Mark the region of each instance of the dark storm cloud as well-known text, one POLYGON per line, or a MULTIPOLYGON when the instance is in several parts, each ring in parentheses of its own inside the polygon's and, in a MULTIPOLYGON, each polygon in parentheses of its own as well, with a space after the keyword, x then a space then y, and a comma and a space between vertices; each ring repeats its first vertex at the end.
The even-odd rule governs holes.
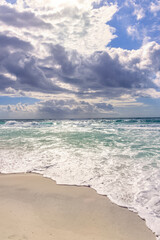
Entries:
MULTIPOLYGON (((9 87, 9 83, 14 90, 30 91, 34 91, 46 93, 73 93, 80 98, 91 98, 102 97, 113 98, 118 97, 124 94, 133 94, 136 89, 156 88, 155 84, 153 83, 152 78, 154 71, 158 71, 160 67, 160 58, 159 60, 160 49, 154 45, 147 49, 149 62, 147 66, 142 68, 138 67, 143 61, 140 54, 133 55, 129 60, 125 60, 125 63, 121 61, 121 53, 111 56, 108 51, 95 52, 94 54, 83 56, 75 51, 67 51, 63 46, 44 43, 48 56, 43 59, 39 59, 36 55, 32 56, 32 48, 31 44, 14 37, 8 37, 1 34, 0 39, 1 44, 0 49, 2 49, 0 57, 0 72, 3 76, 0 80, 2 83, 2 89, 9 87), (57 86, 53 79, 58 79, 59 82, 68 84, 72 87, 76 87, 77 91, 70 90, 57 86), (7 79, 4 85, 4 73, 8 73, 7 72, 16 77, 16 81, 11 81, 7 79), (9 47, 13 48, 11 52, 9 47)), ((103 105, 99 106, 96 107, 103 109, 103 105)), ((127 59, 127 56, 122 56, 127 59)))
POLYGON ((54 61, 59 65, 61 66, 61 70, 64 76, 68 76, 72 75, 75 71, 75 69, 77 65, 74 63, 76 59, 74 58, 77 56, 76 52, 74 56, 74 52, 73 50, 70 54, 70 56, 67 52, 64 48, 64 47, 61 46, 57 44, 58 45, 51 45, 51 53, 53 57, 53 61, 54 61))
POLYGON ((96 107, 100 109, 106 110, 110 111, 108 110, 113 110, 114 109, 112 105, 110 104, 102 103, 99 103, 95 104, 96 107))
POLYGON ((32 45, 28 42, 21 40, 16 37, 11 37, 1 34, 0 35, 0 50, 1 48, 5 49, 3 48, 7 48, 11 47, 13 49, 23 49, 24 51, 33 50, 33 49, 32 45))
POLYGON ((83 101, 78 102, 74 100, 48 100, 50 101, 45 101, 38 104, 38 110, 39 114, 46 115, 44 116, 55 118, 53 117, 63 118, 74 117, 76 116, 77 118, 84 117, 88 117, 97 114, 102 114, 103 116, 104 110, 106 114, 106 112, 109 112, 113 110, 113 106, 110 104, 103 103, 95 104, 91 104, 87 102, 83 101))
POLYGON ((15 11, 17 10, 13 8, 8 6, 2 5, 0 7, 0 21, 7 25, 16 27, 21 28, 26 28, 30 27, 34 28, 38 28, 42 29, 42 28, 46 29, 51 29, 54 27, 49 23, 47 23, 37 17, 34 13, 25 11, 21 12, 15 11))
POLYGON ((9 78, 2 74, 0 74, 0 90, 5 90, 6 88, 14 86, 14 81, 9 79, 9 78))
POLYGON ((47 58, 44 59, 40 61, 40 68, 44 71, 47 76, 51 78, 56 76, 64 82, 66 82, 72 84, 76 83, 77 82, 75 81, 80 79, 77 79, 76 72, 79 64, 81 64, 81 60, 82 56, 80 55, 75 51, 68 51, 63 47, 57 44, 56 45, 50 44, 45 44, 49 53, 47 58), (51 67, 45 67, 45 65, 49 66, 51 67))
MULTIPOLYGON (((84 57, 80 56, 77 52, 71 52, 67 51, 61 46, 56 45, 51 47, 51 51, 50 62, 52 58, 52 62, 58 64, 59 67, 56 71, 57 76, 64 82, 69 84, 74 85, 79 88, 78 96, 89 93, 85 91, 91 90, 96 91, 97 95, 101 95, 109 94, 109 91, 113 91, 113 93, 132 91, 134 89, 154 88, 156 86, 152 81, 151 76, 152 74, 150 65, 147 69, 141 69, 135 66, 141 62, 141 56, 137 57, 133 57, 133 59, 123 64, 120 62, 119 57, 112 58, 107 52, 96 52, 88 57, 84 57), (118 91, 114 90, 118 88, 118 91)), ((150 55, 153 62, 155 58, 159 58, 159 51, 158 50, 150 55), (154 59, 152 56, 154 54, 154 59)), ((160 66, 160 59, 157 60, 156 65, 160 66)))
POLYGON ((146 81, 147 79, 142 78, 142 73, 139 71, 132 71, 127 69, 120 63, 118 59, 112 59, 109 55, 108 53, 104 52, 100 53, 96 53, 92 55, 88 62, 86 67, 91 71, 93 77, 90 82, 91 86, 94 78, 94 83, 98 79, 97 83, 93 85, 93 89, 106 87, 121 88, 136 88, 147 87, 150 82, 146 81))
POLYGON ((37 62, 37 60, 33 57, 29 55, 27 55, 23 52, 21 51, 17 52, 10 54, 4 59, 3 60, 3 68, 8 72, 14 76, 16 76, 17 80, 12 85, 16 90, 35 91, 52 93, 61 91, 61 92, 66 90, 56 86, 49 78, 48 80, 42 70, 38 67, 37 62))
POLYGON ((82 60, 82 56, 76 51, 68 51, 63 47, 59 45, 45 44, 47 47, 49 53, 47 58, 40 60, 39 64, 39 68, 43 71, 46 76, 46 77, 50 78, 57 77, 57 79, 61 81, 61 82, 68 83, 74 86, 74 85, 78 86, 82 85, 82 80, 83 79, 79 78, 78 66, 81 65, 82 60), (44 66, 48 65, 47 66, 47 67, 44 66))
MULTIPOLYGON (((1 91, 6 88, 11 87, 16 90, 29 91, 33 91, 49 93, 55 93, 66 92, 68 91, 55 85, 50 79, 46 77, 44 71, 42 71, 38 65, 38 59, 30 54, 33 48, 30 43, 26 42, 14 37, 8 37, 0 34, 0 87, 1 91), (7 76, 4 75, 9 74, 14 77, 14 81, 7 76)), ((53 68, 52 73, 53 75, 53 68)))

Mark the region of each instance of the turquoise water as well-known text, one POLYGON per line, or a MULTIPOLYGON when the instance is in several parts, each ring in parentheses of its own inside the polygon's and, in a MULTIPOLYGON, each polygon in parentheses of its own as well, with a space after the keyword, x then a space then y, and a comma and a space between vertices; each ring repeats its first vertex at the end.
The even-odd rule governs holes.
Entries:
POLYGON ((149 119, 103 119, 93 120, 64 120, 60 121, 52 120, 32 120, 10 121, 0 120, 0 172, 5 173, 28 172, 35 172, 40 173, 47 177, 54 179, 59 183, 83 185, 89 185, 99 193, 107 195, 111 200, 119 205, 124 206, 137 213, 146 220, 146 225, 160 237, 160 138, 160 118, 151 118, 149 119))

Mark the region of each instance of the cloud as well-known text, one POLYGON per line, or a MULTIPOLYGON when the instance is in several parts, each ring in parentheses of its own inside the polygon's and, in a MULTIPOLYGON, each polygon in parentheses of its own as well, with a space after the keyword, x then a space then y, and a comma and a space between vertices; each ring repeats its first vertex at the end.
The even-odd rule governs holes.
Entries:
POLYGON ((19 103, 15 105, 7 105, 6 107, 7 111, 15 113, 13 112, 27 112, 31 109, 30 108, 29 109, 27 104, 23 104, 19 103))
MULTIPOLYGON (((33 1, 26 1, 25 7, 22 0, 18 0, 15 6, 4 2, 0 7, 0 21, 7 25, 11 26, 10 31, 4 35, 0 34, 0 41, 7 54, 5 54, 1 61, 3 68, 1 74, 8 73, 16 77, 16 81, 11 81, 11 87, 16 90, 55 93, 73 93, 79 96, 96 95, 95 90, 98 96, 101 94, 108 96, 108 92, 112 90, 115 94, 119 94, 128 89, 154 87, 154 83, 150 78, 149 70, 140 67, 145 64, 140 54, 144 57, 144 52, 149 50, 142 48, 134 52, 116 49, 109 50, 105 48, 107 41, 106 37, 110 35, 112 31, 110 26, 104 24, 111 19, 117 10, 117 6, 112 4, 94 8, 92 4, 96 1, 88 1, 88 2, 77 0, 73 3, 69 1, 44 1, 39 2, 33 1), (13 37, 12 35, 14 30, 19 28, 23 30, 13 37), (40 26, 43 30, 43 37, 39 30, 40 26), (24 40, 29 39, 30 43, 24 40), (8 50, 9 47, 15 50, 8 50), (68 89, 65 88, 68 83, 68 89), (36 34, 34 29, 36 26, 36 34), (104 37, 104 41, 101 41, 104 37)), ((132 36, 137 34, 136 30, 131 27, 127 30, 132 36)), ((152 61, 150 53, 145 61, 152 61)), ((136 7, 138 4, 132 1, 132 5, 136 7)), ((109 41, 115 36, 113 34, 109 41)), ((9 83, 5 87, 9 87, 9 83)))
POLYGON ((44 115, 44 114, 49 118, 70 118, 74 117, 79 118, 90 117, 102 115, 112 111, 113 110, 113 106, 110 104, 102 103, 92 104, 94 103, 89 103, 85 101, 78 101, 80 102, 73 100, 48 100, 50 101, 45 101, 38 104, 37 103, 37 107, 38 115, 44 115))
POLYGON ((25 104, 19 103, 15 105, 10 104, 8 105, 0 105, 0 113, 2 118, 6 119, 10 118, 8 119, 16 119, 20 118, 27 119, 35 118, 37 117, 36 114, 36 106, 32 105, 25 104))
POLYGON ((158 90, 151 88, 147 88, 149 89, 144 89, 141 91, 137 91, 137 96, 142 97, 156 99, 160 99, 160 91, 156 91, 158 90))
POLYGON ((153 3, 153 0, 150 4, 150 8, 151 12, 153 12, 155 14, 160 11, 160 1, 158 0, 154 1, 153 3))
POLYGON ((159 43, 160 43, 160 39, 158 33, 159 23, 160 19, 158 14, 160 1, 158 0, 154 1, 144 0, 146 1, 130 0, 124 1, 126 2, 121 1, 119 2, 120 6, 120 10, 117 14, 118 18, 117 27, 121 26, 120 32, 120 36, 122 35, 124 39, 125 40, 121 39, 120 40, 119 42, 121 46, 121 40, 123 44, 126 40, 123 31, 127 30, 127 43, 126 45, 135 48, 140 47, 142 43, 143 45, 144 39, 150 39, 151 41, 155 41, 159 43))
POLYGON ((143 8, 140 7, 140 5, 136 5, 134 10, 133 15, 135 15, 138 21, 139 20, 140 20, 144 18, 145 17, 145 13, 143 8))
POLYGON ((52 30, 53 26, 49 23, 47 23, 35 15, 35 13, 27 11, 20 12, 18 11, 14 8, 10 6, 2 5, 0 8, 0 22, 1 22, 6 25, 13 26, 19 28, 33 28, 34 30, 38 28, 43 29, 47 29, 45 28, 52 30))
POLYGON ((136 18, 138 21, 144 18, 146 14, 145 11, 146 13, 146 5, 143 0, 140 4, 139 1, 135 0, 127 0, 126 2, 125 0, 125 5, 128 7, 132 7, 133 9, 133 13, 132 11, 133 16, 136 16, 136 18))
POLYGON ((18 49, 23 49, 27 51, 30 50, 30 51, 34 49, 33 48, 32 45, 28 42, 22 40, 16 37, 11 37, 1 34, 0 35, 0 48, 4 49, 2 48, 18 49))
POLYGON ((124 94, 136 92, 137 89, 154 88, 158 87, 157 77, 156 73, 159 72, 160 66, 160 61, 159 57, 160 51, 160 45, 154 42, 149 42, 137 50, 131 50, 133 51, 119 49, 109 48, 105 51, 101 51, 85 56, 80 54, 76 51, 70 51, 59 45, 47 45, 48 52, 48 56, 43 59, 41 59, 34 57, 29 53, 27 54, 22 51, 17 51, 4 57, 1 61, 1 65, 4 72, 1 79, 1 90, 11 87, 17 91, 36 92, 55 94, 64 94, 68 95, 73 94, 79 98, 84 98, 89 99, 99 97, 114 98, 124 94), (15 79, 9 79, 9 76, 15 76, 15 79), (11 74, 5 77, 6 72, 11 74), (66 88, 66 83, 70 87, 66 88))
POLYGON ((58 67, 54 72, 61 81, 77 87, 78 91, 77 95, 78 94, 89 93, 90 96, 96 92, 98 95, 101 91, 102 94, 106 93, 106 97, 107 95, 109 87, 111 92, 114 89, 118 89, 122 93, 128 90, 140 89, 147 88, 155 87, 155 84, 153 80, 153 76, 154 72, 158 71, 160 64, 159 56, 160 46, 154 42, 150 42, 140 48, 142 49, 132 51, 119 49, 109 49, 109 48, 105 51, 96 52, 86 57, 83 56, 74 51, 74 52, 67 51, 61 46, 51 46, 51 52, 50 63, 52 66, 54 62, 58 67))
POLYGON ((1 74, 0 75, 0 89, 1 91, 6 89, 7 88, 12 86, 13 85, 14 85, 13 81, 6 77, 5 75, 1 74))
MULTIPOLYGON (((24 40, 30 38, 31 43, 39 48, 43 48, 40 44, 44 43, 49 43, 62 45, 66 48, 70 49, 74 49, 82 53, 90 53, 99 50, 104 50, 106 45, 114 38, 116 37, 114 34, 115 30, 106 23, 111 20, 116 11, 118 10, 117 5, 110 4, 96 8, 93 7, 93 3, 100 2, 96 0, 80 1, 81 0, 68 1, 56 0, 38 1, 32 0, 26 1, 26 5, 22 0, 17 0, 16 4, 12 5, 3 1, 0 4, 0 20, 5 26, 9 26, 9 34, 15 36, 15 31, 18 37, 19 35, 24 40), (43 34, 41 30, 41 29, 43 29, 43 34)), ((5 31, 5 27, 1 27, 3 31, 5 31)))
POLYGON ((110 111, 114 109, 112 105, 110 104, 102 103, 98 103, 94 105, 99 109, 101 109, 105 111, 110 111))
POLYGON ((142 36, 141 36, 136 26, 128 26, 127 29, 128 36, 129 34, 131 36, 133 40, 136 39, 140 39, 144 37, 142 36))
POLYGON ((9 54, 9 53, 4 56, 1 60, 1 71, 3 71, 2 77, 0 80, 1 84, 1 88, 6 88, 11 87, 16 90, 31 91, 49 92, 53 93, 55 92, 64 91, 65 93, 65 89, 63 89, 55 85, 50 79, 46 78, 46 77, 43 71, 39 68, 38 63, 38 59, 35 58, 29 54, 26 53, 24 48, 24 51, 17 51, 9 54), (10 74, 10 76, 15 76, 15 80, 10 79, 4 76, 6 72, 10 74))
POLYGON ((32 118, 33 114, 37 118, 44 118, 44 116, 47 118, 55 119, 72 118, 81 118, 96 117, 100 116, 102 117, 113 112, 114 108, 111 104, 104 103, 89 103, 85 101, 76 101, 72 99, 68 100, 67 99, 65 100, 54 100, 42 101, 33 105, 23 104, 19 103, 15 105, 0 105, 0 112, 4 114, 4 115, 8 117, 13 118, 16 116, 24 116, 28 118, 32 118))
MULTIPOLYGON (((124 95, 128 98, 124 104, 131 104, 130 99, 134 99, 133 104, 137 104, 136 100, 140 96, 148 96, 153 97, 154 92, 159 98, 158 89, 160 85, 159 75, 160 69, 160 45, 148 38, 138 50, 126 50, 119 48, 114 48, 106 46, 116 37, 115 28, 110 26, 110 21, 119 9, 117 4, 103 4, 103 1, 97 0, 90 0, 86 1, 82 0, 69 1, 61 0, 57 1, 53 0, 27 0, 25 1, 19 0, 14 4, 10 4, 3 0, 0 3, 0 49, 1 53, 0 58, 0 88, 1 94, 15 95, 38 96, 42 101, 32 106, 32 110, 27 106, 18 105, 14 107, 12 105, 8 106, 9 113, 18 112, 27 112, 31 115, 35 111, 38 116, 85 117, 89 114, 92 116, 103 116, 114 111, 114 102, 118 101, 122 104, 124 95)), ((127 6, 132 5, 132 18, 137 19, 138 23, 134 25, 130 24, 127 29, 132 40, 144 38, 146 33, 139 32, 139 23, 145 17, 146 11, 144 7, 144 1, 140 7, 137 1, 130 1, 127 6)), ((150 11, 154 12, 154 5, 152 2, 150 11)), ((156 5, 160 3, 157 0, 156 5)))

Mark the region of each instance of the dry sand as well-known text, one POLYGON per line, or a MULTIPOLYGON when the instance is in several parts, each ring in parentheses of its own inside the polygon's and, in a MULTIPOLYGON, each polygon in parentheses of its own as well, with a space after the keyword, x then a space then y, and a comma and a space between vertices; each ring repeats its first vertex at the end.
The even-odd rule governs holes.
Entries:
POLYGON ((104 196, 98 195, 93 189, 86 187, 82 187, 57 185, 54 181, 35 174, 16 174, 12 175, 0 175, 0 240, 75 240, 155 240, 155 236, 146 226, 144 221, 139 218, 136 214, 131 212, 112 203, 104 196))

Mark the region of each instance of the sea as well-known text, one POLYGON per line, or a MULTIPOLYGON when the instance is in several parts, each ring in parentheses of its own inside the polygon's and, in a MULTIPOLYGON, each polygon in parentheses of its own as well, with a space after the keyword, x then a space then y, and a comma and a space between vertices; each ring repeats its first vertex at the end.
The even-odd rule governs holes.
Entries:
POLYGON ((108 196, 111 201, 119 205, 137 213, 140 217, 146 221, 146 225, 156 234, 158 240, 160 240, 160 118, 137 118, 133 119, 96 119, 74 120, 0 120, 0 173, 8 174, 11 173, 26 173, 30 172, 42 174, 44 176, 56 180, 57 184, 80 185, 89 186, 97 191, 97 193, 108 196))

